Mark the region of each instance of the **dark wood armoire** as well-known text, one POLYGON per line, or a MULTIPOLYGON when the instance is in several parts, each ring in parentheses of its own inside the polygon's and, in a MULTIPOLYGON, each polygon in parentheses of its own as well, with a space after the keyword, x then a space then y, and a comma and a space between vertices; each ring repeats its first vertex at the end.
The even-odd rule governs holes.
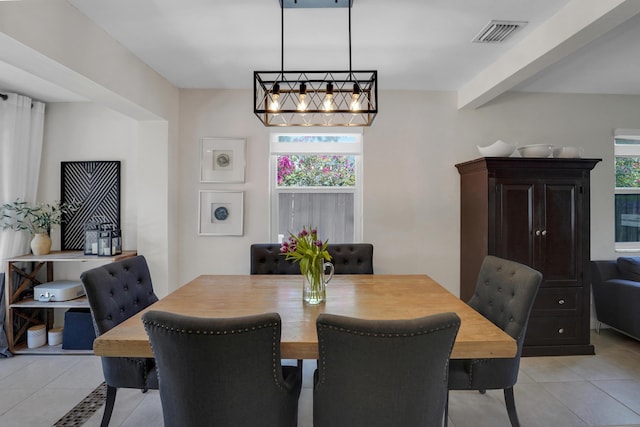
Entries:
POLYGON ((486 255, 493 255, 529 265, 543 274, 543 280, 532 311, 524 344, 523 356, 594 354, 589 335, 590 311, 590 172, 601 159, 578 159, 498 157, 487 157, 455 165, 460 173, 461 191, 461 275, 460 298, 467 301, 474 291, 481 263, 486 255))

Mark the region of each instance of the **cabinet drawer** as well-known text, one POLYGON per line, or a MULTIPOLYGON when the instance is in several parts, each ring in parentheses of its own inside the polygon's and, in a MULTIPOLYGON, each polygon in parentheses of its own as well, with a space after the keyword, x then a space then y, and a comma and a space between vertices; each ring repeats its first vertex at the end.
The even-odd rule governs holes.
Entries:
POLYGON ((555 316, 562 315, 567 315, 572 316, 579 315, 582 304, 582 300, 583 288, 579 287, 564 287, 562 288, 540 288, 537 295, 533 308, 532 317, 538 317, 542 315, 551 315, 555 316))
POLYGON ((578 344, 582 343, 584 336, 582 324, 583 320, 582 316, 573 317, 567 316, 548 316, 544 317, 531 317, 528 324, 527 334, 525 338, 524 345, 549 345, 572 344, 578 344))

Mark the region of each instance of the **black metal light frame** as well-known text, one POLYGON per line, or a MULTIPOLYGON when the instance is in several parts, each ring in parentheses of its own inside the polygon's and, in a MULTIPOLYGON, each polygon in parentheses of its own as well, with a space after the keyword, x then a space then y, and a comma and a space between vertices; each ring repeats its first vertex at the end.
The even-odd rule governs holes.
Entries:
POLYGON ((282 28, 281 51, 281 71, 254 71, 254 112, 265 126, 370 126, 378 112, 377 99, 377 70, 360 71, 353 71, 351 65, 351 12, 352 0, 347 5, 338 4, 338 0, 308 1, 305 5, 303 0, 290 1, 281 0, 281 24, 282 28), (284 71, 284 7, 291 7, 349 7, 349 71, 284 71), (319 5, 325 2, 329 5, 319 5))

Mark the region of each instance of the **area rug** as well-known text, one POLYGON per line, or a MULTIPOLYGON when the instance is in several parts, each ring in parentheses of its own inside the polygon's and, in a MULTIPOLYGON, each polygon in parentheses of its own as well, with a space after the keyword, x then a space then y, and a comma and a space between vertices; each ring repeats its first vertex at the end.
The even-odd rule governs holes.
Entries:
POLYGON ((107 386, 105 382, 103 382, 65 415, 56 422, 52 427, 62 427, 81 426, 105 403, 107 386))

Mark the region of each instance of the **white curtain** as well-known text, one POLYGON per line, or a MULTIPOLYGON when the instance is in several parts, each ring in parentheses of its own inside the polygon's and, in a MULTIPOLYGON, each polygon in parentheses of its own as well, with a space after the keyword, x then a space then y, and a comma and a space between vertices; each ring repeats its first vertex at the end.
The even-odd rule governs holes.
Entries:
MULTIPOLYGON (((7 100, 0 99, 0 204, 14 201, 18 198, 30 202, 36 201, 38 179, 40 166, 43 138, 45 104, 41 102, 35 102, 30 98, 15 94, 7 94, 7 100)), ((29 249, 29 234, 25 232, 17 232, 9 230, 0 231, 0 260, 27 253, 29 249)), ((0 266, 0 273, 6 270, 6 266, 3 261, 0 266)))
MULTIPOLYGON (((0 98, 0 204, 11 202, 19 198, 25 201, 32 202, 36 201, 38 179, 40 166, 43 138, 45 104, 40 102, 35 102, 30 98, 15 94, 6 94, 8 99, 0 98)), ((19 232, 8 230, 0 230, 0 275, 7 269, 4 260, 10 257, 28 253, 30 235, 26 232, 19 232)), ((4 286, 0 291, 0 355, 10 355, 6 349, 6 339, 3 326, 5 317, 4 313, 5 305, 3 301, 4 286)))

